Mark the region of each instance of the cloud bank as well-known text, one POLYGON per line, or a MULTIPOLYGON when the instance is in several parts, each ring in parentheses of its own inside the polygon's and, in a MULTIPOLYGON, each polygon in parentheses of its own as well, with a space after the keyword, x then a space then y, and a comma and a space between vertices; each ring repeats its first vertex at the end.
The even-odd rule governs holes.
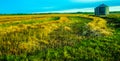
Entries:
MULTIPOLYGON (((44 12, 35 12, 38 13, 69 13, 82 12, 94 12, 94 8, 92 7, 90 8, 86 8, 78 9, 80 8, 76 9, 71 9, 58 11, 54 11, 44 12)), ((120 6, 113 6, 109 7, 109 10, 112 11, 120 11, 120 6)))

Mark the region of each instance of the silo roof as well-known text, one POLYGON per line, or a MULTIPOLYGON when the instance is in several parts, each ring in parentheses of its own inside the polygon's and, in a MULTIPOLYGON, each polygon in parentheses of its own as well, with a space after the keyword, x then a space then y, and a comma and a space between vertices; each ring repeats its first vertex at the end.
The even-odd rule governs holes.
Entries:
POLYGON ((107 5, 103 4, 100 5, 100 6, 97 7, 109 7, 107 5))

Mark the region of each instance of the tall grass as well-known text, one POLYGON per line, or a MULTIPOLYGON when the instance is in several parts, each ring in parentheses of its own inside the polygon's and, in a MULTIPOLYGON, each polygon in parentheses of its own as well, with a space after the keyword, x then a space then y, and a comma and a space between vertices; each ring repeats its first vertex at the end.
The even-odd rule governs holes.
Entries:
MULTIPOLYGON (((107 23, 106 20, 101 18, 89 16, 87 15, 80 15, 76 14, 72 15, 68 15, 62 14, 64 15, 51 15, 55 17, 48 20, 43 20, 43 23, 38 21, 42 21, 42 20, 32 21, 34 22, 29 21, 22 23, 22 21, 18 23, 20 23, 20 25, 10 25, 4 28, 1 28, 0 31, 0 60, 13 61, 17 60, 30 61, 66 61, 64 60, 68 61, 70 60, 75 61, 79 60, 86 61, 90 60, 91 61, 115 61, 120 59, 119 54, 120 56, 120 50, 119 52, 120 47, 119 42, 119 35, 117 31, 116 33, 117 29, 113 34, 111 31, 112 30, 107 27, 107 23), (96 38, 96 34, 98 35, 96 38)), ((48 18, 47 16, 46 19, 48 18)))

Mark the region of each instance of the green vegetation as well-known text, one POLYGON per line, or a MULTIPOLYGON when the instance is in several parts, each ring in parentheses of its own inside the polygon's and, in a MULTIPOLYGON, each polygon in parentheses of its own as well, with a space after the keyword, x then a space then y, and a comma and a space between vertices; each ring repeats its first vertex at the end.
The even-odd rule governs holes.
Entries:
POLYGON ((35 19, 31 20, 24 20, 13 22, 11 22, 0 24, 0 27, 4 28, 5 27, 14 26, 24 24, 32 24, 33 25, 37 23, 37 24, 40 23, 52 21, 59 20, 59 17, 50 17, 52 18, 48 18, 44 20, 43 19, 41 20, 42 19, 34 20, 35 19))
MULTIPOLYGON (((57 14, 59 15, 51 16, 49 17, 51 18, 46 17, 46 19, 40 20, 28 20, 22 21, 22 20, 18 22, 13 21, 13 22, 8 24, 6 23, 1 23, 0 27, 0 61, 119 61, 120 59, 120 37, 119 39, 120 33, 120 29, 118 26, 117 28, 111 25, 111 24, 115 24, 113 20, 113 22, 108 21, 111 19, 108 19, 113 17, 109 16, 104 19, 87 15, 81 15, 73 14, 69 15, 61 14, 63 15, 57 14), (5 26, 2 25, 5 24, 5 26)), ((116 21, 119 21, 119 19, 116 19, 116 21)))

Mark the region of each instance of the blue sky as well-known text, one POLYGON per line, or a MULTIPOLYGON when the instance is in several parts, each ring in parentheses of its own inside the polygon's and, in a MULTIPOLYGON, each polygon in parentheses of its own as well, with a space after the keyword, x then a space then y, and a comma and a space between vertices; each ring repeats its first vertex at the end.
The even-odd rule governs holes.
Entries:
POLYGON ((119 7, 120 9, 120 1, 118 0, 0 0, 0 13, 30 13, 45 12, 60 12, 65 11, 65 12, 69 11, 67 12, 72 11, 81 11, 79 10, 84 11, 90 11, 90 10, 92 11, 94 7, 95 7, 103 3, 111 7, 111 11, 113 8, 113 10, 117 9, 115 10, 120 10, 119 7))

